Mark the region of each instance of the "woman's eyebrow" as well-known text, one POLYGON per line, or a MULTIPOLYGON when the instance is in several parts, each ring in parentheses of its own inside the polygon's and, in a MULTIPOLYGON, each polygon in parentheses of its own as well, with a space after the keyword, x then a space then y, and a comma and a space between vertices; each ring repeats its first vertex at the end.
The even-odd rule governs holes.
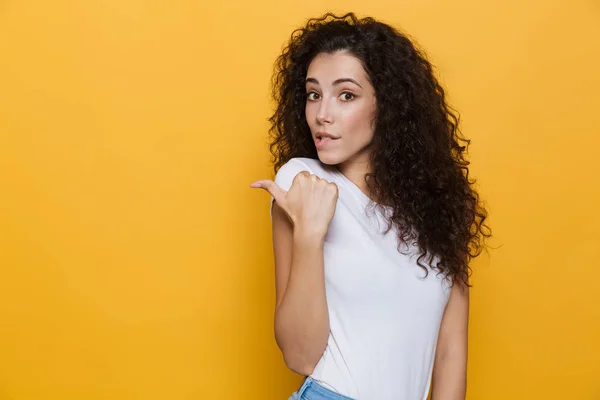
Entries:
MULTIPOLYGON (((354 80, 350 78, 342 78, 335 80, 333 83, 334 86, 341 83, 348 82, 354 83, 354 84, 358 86, 362 89, 362 86, 357 82, 354 80)), ((310 83, 308 82, 314 83, 318 85, 319 83, 317 79, 309 77, 310 78, 306 78, 306 83, 310 83)))

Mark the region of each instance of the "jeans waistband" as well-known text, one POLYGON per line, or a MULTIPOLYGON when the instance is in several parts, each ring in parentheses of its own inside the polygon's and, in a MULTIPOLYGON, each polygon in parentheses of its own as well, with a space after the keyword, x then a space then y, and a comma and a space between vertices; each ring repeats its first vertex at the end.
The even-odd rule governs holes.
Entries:
POLYGON ((299 399, 306 391, 310 390, 310 391, 320 395, 325 399, 332 400, 353 400, 353 399, 330 390, 321 385, 311 377, 307 376, 299 389, 298 388, 297 395, 299 399))

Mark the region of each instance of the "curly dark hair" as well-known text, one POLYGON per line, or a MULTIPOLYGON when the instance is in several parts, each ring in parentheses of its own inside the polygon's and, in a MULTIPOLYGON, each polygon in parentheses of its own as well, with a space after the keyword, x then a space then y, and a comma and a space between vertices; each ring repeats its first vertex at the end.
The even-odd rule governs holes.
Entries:
POLYGON ((364 177, 371 196, 392 209, 386 234, 394 224, 397 228, 400 243, 410 241, 421 250, 416 263, 428 273, 424 260, 435 270, 451 282, 469 286, 471 271, 468 261, 481 253, 484 238, 492 235, 484 221, 488 215, 473 187, 475 180, 469 180, 468 162, 465 156, 470 141, 461 137, 458 126, 459 114, 446 103, 444 90, 434 75, 432 65, 409 37, 393 27, 369 17, 358 19, 353 12, 339 17, 329 12, 322 17, 309 19, 304 27, 293 31, 289 42, 275 62, 272 96, 278 106, 270 118, 269 145, 275 172, 293 157, 305 157, 319 159, 304 112, 306 102, 305 79, 310 62, 318 53, 333 53, 343 49, 360 60, 375 91, 377 109, 370 162, 373 170, 364 177), (436 265, 431 265, 435 256, 439 259, 436 265))

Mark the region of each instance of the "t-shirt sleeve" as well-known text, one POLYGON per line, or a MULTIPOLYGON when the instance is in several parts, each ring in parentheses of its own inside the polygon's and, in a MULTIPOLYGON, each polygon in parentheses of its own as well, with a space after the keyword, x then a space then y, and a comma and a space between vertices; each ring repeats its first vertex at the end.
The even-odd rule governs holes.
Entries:
MULTIPOLYGON (((309 167, 305 163, 300 160, 293 158, 285 164, 281 166, 276 175, 274 181, 280 188, 286 191, 289 191, 295 177, 299 172, 304 171, 312 172, 309 167)), ((270 215, 272 219, 272 214, 273 204, 275 199, 271 195, 270 206, 270 215)))

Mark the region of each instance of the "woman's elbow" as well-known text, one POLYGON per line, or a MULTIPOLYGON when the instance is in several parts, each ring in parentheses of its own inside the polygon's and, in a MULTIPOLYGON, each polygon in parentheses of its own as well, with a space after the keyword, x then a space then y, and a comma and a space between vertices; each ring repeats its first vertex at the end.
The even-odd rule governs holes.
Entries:
POLYGON ((305 376, 309 376, 314 370, 316 363, 310 361, 300 355, 293 354, 288 354, 284 353, 284 360, 287 367, 292 371, 298 374, 305 376))

